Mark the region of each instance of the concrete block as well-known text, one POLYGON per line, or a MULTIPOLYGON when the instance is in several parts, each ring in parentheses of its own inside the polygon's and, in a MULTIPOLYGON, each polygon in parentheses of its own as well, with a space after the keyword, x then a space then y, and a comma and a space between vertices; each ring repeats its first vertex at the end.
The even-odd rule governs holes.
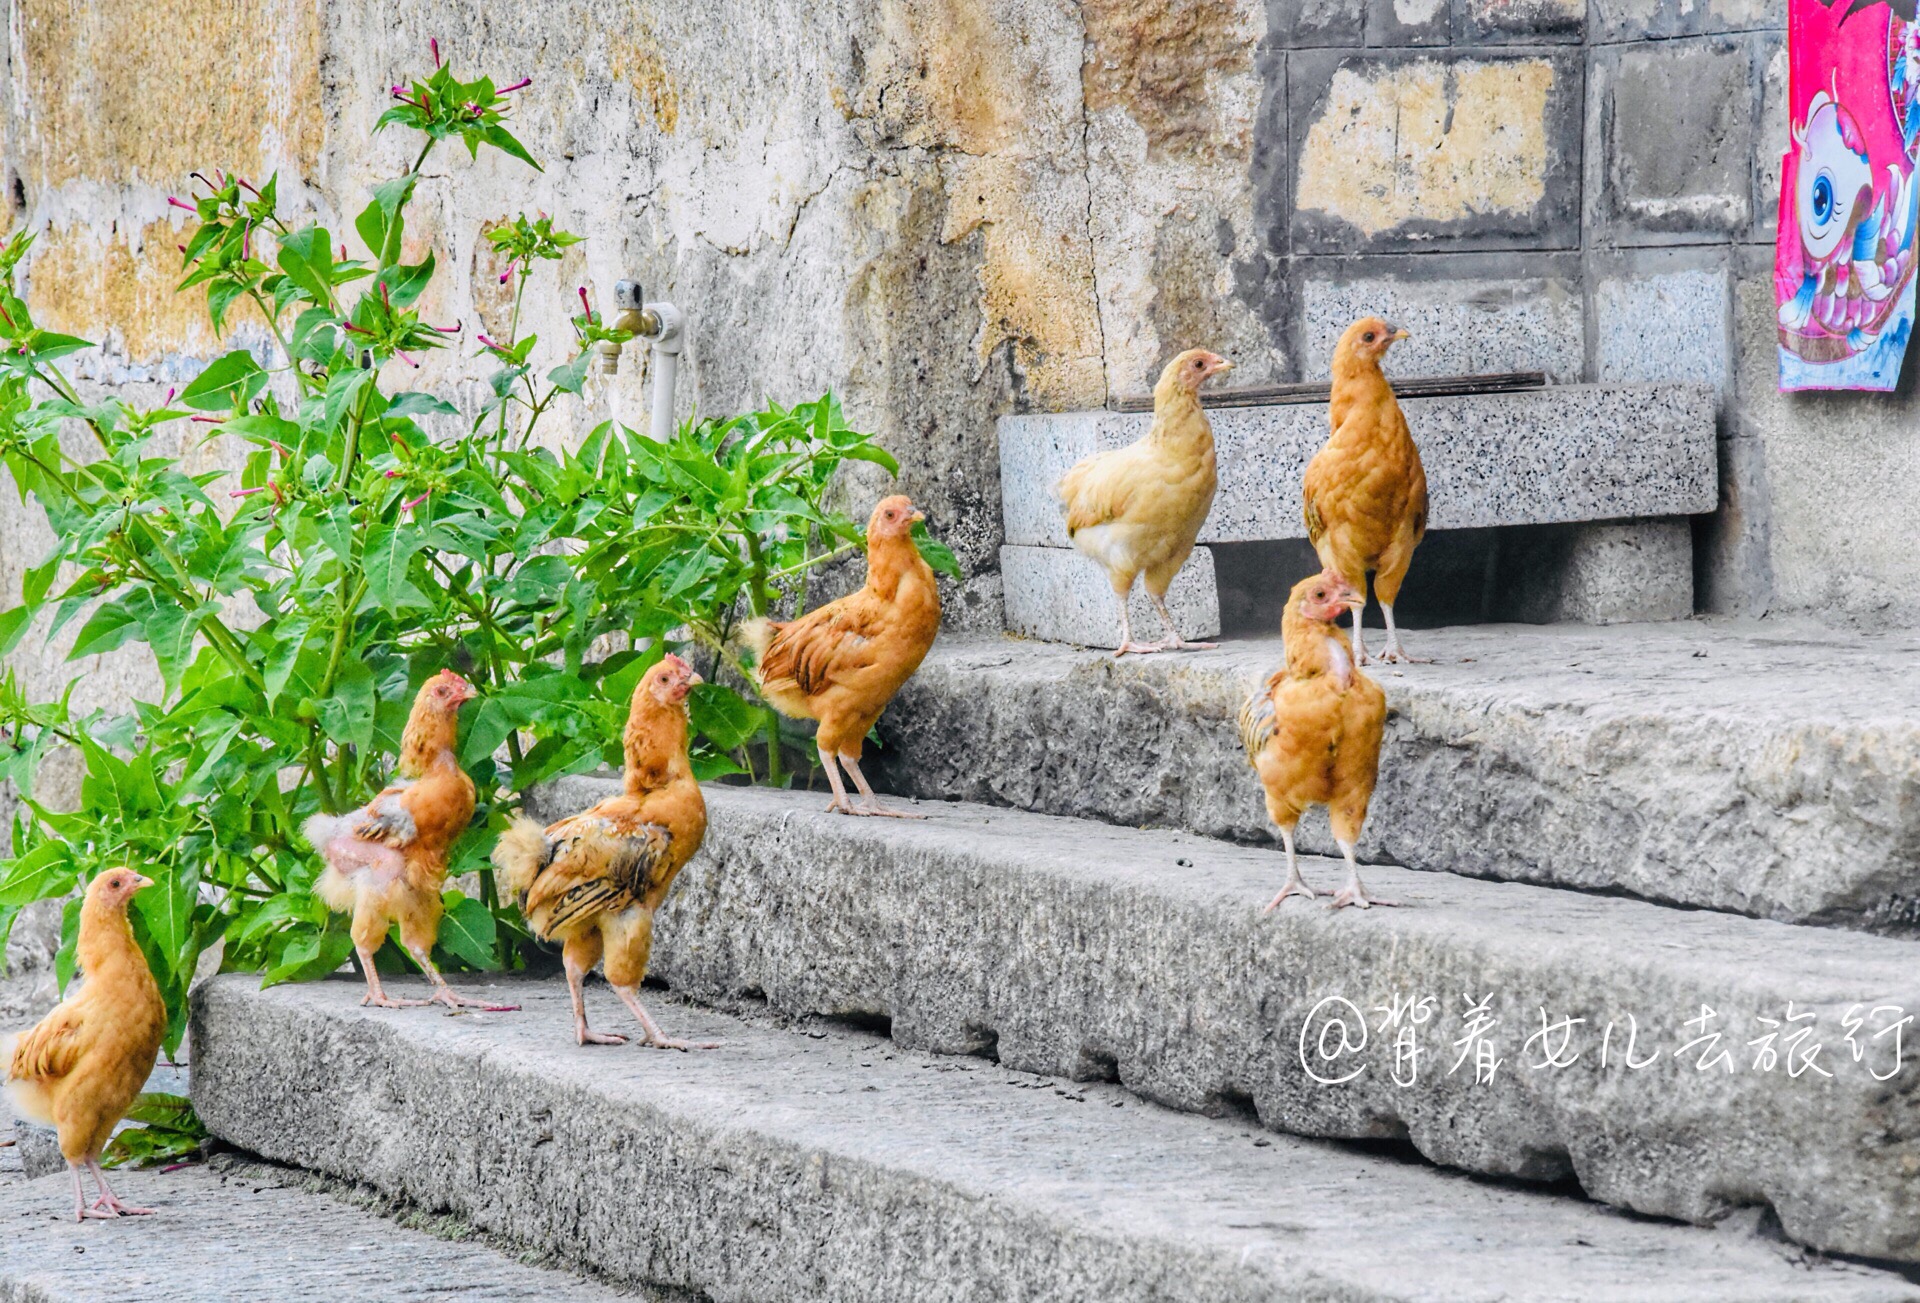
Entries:
MULTIPOLYGON (((1763 624, 1487 625, 1406 631, 1408 649, 1435 663, 1374 670, 1392 711, 1362 854, 1415 868, 1618 894, 1796 922, 1813 922, 1907 935, 1920 934, 1920 711, 1920 633, 1857 637, 1773 618, 1763 624)), ((885 747, 869 772, 887 790, 1266 842, 1271 829, 1233 724, 1243 700, 1283 658, 1276 637, 1227 643, 1219 652, 1123 659, 1046 644, 943 638, 889 708, 880 728, 885 747)), ((1336 849, 1317 815, 1301 825, 1302 844, 1324 854, 1336 849)))
MULTIPOLYGON (((651 998, 671 1026, 726 1042, 714 1053, 680 1054, 573 1046, 561 982, 512 982, 521 1016, 391 1019, 359 1008, 351 985, 333 981, 270 989, 237 974, 203 986, 197 1003, 198 1109, 230 1141, 431 1208, 617 1283, 668 1290, 667 1297, 755 1300, 1191 1300, 1214 1303, 1322 1296, 1371 1303, 1418 1292, 1474 1303, 1523 1297, 1566 1301, 1634 1296, 1651 1279, 1662 1297, 1693 1300, 1914 1300, 1920 1292, 1890 1272, 1791 1259, 1759 1236, 1620 1219, 1590 1205, 1467 1181, 1423 1166, 1255 1132, 1246 1123, 1185 1116, 1145 1105, 1118 1086, 1030 1075, 980 1059, 942 1058, 826 1021, 790 1031, 651 998)), ((596 1013, 612 999, 595 985, 587 996, 596 1013)))
POLYGON ((1592 54, 1586 179, 1592 229, 1609 243, 1662 243, 1738 234, 1748 229, 1752 213, 1752 167, 1755 72, 1748 43, 1739 39, 1715 38, 1607 47, 1592 54))
MULTIPOLYGON (((1117 603, 1107 575, 1094 561, 1075 550, 1051 547, 1005 546, 999 551, 1008 631, 1030 637, 1091 647, 1117 648, 1119 632, 1117 603)), ((1190 640, 1204 640, 1220 634, 1220 616, 1213 560, 1208 548, 1197 547, 1170 586, 1166 601, 1182 636, 1190 640)), ((1141 581, 1136 579, 1129 604, 1129 616, 1136 640, 1157 641, 1165 636, 1164 626, 1141 581)))
POLYGON ((1277 8, 1276 36, 1285 48, 1302 49, 1317 47, 1357 47, 1365 44, 1368 9, 1349 0, 1300 0, 1277 8))
MULTIPOLYGON (((1271 1129, 1329 1137, 1404 1137, 1433 1162, 1521 1180, 1577 1177, 1590 1196, 1643 1213, 1711 1223, 1763 1191, 1789 1237, 1823 1249, 1920 1259, 1920 1191, 1909 1166, 1920 1149, 1920 1118, 1886 1108, 1887 1094, 1920 1083, 1920 1057, 1882 1042, 1855 1059, 1842 1032, 1849 1009, 1864 1039, 1920 1006, 1920 980, 1907 942, 1370 865, 1369 888, 1404 905, 1358 917, 1300 901, 1261 913, 1285 873, 1280 851, 964 804, 921 808, 922 822, 858 820, 822 813, 816 794, 714 787, 708 840, 661 911, 654 970, 676 990, 712 999, 759 991, 778 1013, 884 1011, 896 1043, 955 1054, 991 1047, 1003 1069, 1116 1078, 1149 1100, 1209 1112, 1238 1097, 1271 1129), (1805 1030, 1791 1077, 1778 1039, 1772 1068, 1754 1044, 1771 1022, 1778 1037, 1805 1030), (1697 1029, 1719 1034, 1734 1066, 1702 1071, 1697 1029), (1430 1018, 1392 1034, 1391 1010, 1430 1000, 1430 1018), (1534 1034, 1568 1017, 1558 1052, 1534 1034), (1624 1038, 1636 1028, 1635 1070, 1623 1065, 1624 1038), (1811 1042, 1820 1042, 1823 1077, 1805 1066, 1811 1042), (1492 1069, 1466 1029, 1478 1023, 1492 1069)), ((618 788, 612 778, 574 781, 541 803, 543 815, 576 809, 618 788)), ((1311 883, 1330 888, 1345 870, 1321 859, 1302 866, 1311 883)))
POLYGON ((1456 12, 1455 25, 1459 41, 1464 44, 1491 44, 1553 42, 1579 43, 1584 35, 1588 19, 1589 0, 1454 0, 1456 12))
POLYGON ((1711 33, 1763 29, 1783 30, 1786 20, 1786 7, 1782 0, 1593 0, 1593 41, 1611 43, 1711 33))
MULTIPOLYGON (((1713 394, 1700 386, 1563 386, 1512 394, 1406 400, 1401 404, 1423 459, 1429 485, 1431 528, 1442 529, 1698 514, 1712 511, 1716 503, 1713 394)), ((1215 409, 1209 413, 1217 448, 1220 487, 1200 542, 1258 541, 1305 537, 1299 486, 1307 463, 1328 438, 1326 407, 1303 405, 1215 409)), ((1001 417, 999 424, 1002 502, 1008 544, 1067 547, 1064 517, 1051 488, 1072 464, 1098 451, 1124 446, 1148 432, 1151 415, 1093 412, 1001 417)))
POLYGON ((1325 379, 1338 338, 1355 319, 1373 313, 1409 330, 1411 338, 1395 346, 1390 356, 1393 373, 1406 376, 1491 373, 1539 369, 1555 384, 1579 383, 1585 364, 1585 331, 1578 268, 1568 267, 1566 276, 1474 275, 1451 257, 1426 255, 1404 260, 1412 275, 1356 278, 1307 270, 1299 287, 1303 376, 1325 379))
POLYGON ((514 1255, 471 1238, 471 1230, 438 1215, 427 1229, 399 1225, 361 1207, 350 1195, 316 1192, 316 1179, 305 1173, 224 1156, 213 1163, 172 1170, 116 1171, 110 1180, 130 1203, 155 1207, 157 1216, 114 1228, 122 1233, 101 1235, 99 1223, 75 1224, 71 1218, 71 1185, 65 1174, 7 1190, 6 1250, 0 1257, 0 1297, 12 1303, 90 1303, 108 1296, 150 1303, 245 1303, 293 1299, 308 1303, 399 1303, 403 1300, 458 1300, 462 1303, 517 1303, 532 1299, 569 1303, 613 1303, 634 1298, 628 1291, 520 1261, 514 1255))
POLYGON ((1501 542, 1502 617, 1536 623, 1606 624, 1687 619, 1695 610, 1692 523, 1683 517, 1652 520, 1585 524, 1518 531, 1501 542))
POLYGON ((1766 33, 1754 38, 1755 62, 1761 82, 1761 107, 1753 153, 1752 240, 1771 245, 1776 238, 1784 153, 1789 143, 1788 58, 1784 33, 1766 33))
POLYGON ((1577 55, 1558 51, 1508 55, 1482 50, 1469 54, 1301 52, 1288 59, 1294 189, 1291 231, 1294 252, 1346 254, 1424 249, 1443 239, 1448 249, 1571 248, 1579 242, 1578 171, 1581 142, 1581 70, 1577 55))
POLYGON ((1602 274, 1593 285, 1595 362, 1601 382, 1639 383, 1673 381, 1704 385, 1723 395, 1731 385, 1731 290, 1729 272, 1722 262, 1710 266, 1602 274))

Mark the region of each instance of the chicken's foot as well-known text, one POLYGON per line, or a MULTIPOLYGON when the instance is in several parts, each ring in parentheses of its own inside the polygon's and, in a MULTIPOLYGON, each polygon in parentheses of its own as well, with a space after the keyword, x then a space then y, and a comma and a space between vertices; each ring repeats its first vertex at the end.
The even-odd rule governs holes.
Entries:
POLYGON ((74 1218, 76 1222, 82 1222, 88 1219, 111 1219, 119 1216, 117 1212, 100 1210, 89 1206, 85 1199, 80 1166, 70 1162, 69 1165, 73 1180, 74 1194, 74 1218))
POLYGON ((1404 663, 1431 663, 1431 658, 1416 658, 1406 653, 1401 645, 1393 614, 1392 606, 1383 602, 1382 608, 1388 633, 1387 641, 1378 658, 1383 662, 1404 663))
POLYGON ((1263 910, 1263 915, 1273 912, 1287 897, 1301 895, 1310 900, 1317 898, 1318 893, 1304 881, 1299 869, 1292 831, 1281 827, 1278 831, 1284 846, 1288 869, 1288 877, 1281 890, 1263 910))
POLYGON ((460 995, 453 990, 432 962, 430 956, 422 950, 409 947, 409 952, 427 975, 434 989, 432 995, 422 1004, 440 1004, 452 1009, 467 1008, 492 1012, 520 1011, 521 1006, 514 1004, 502 1004, 460 995))
POLYGON ((368 989, 360 1002, 362 1006, 381 1008, 402 1008, 425 1007, 430 1001, 390 997, 385 994, 372 954, 367 950, 355 948, 368 989))
MULTIPOLYGON (((87 1164, 95 1178, 100 1194, 90 1207, 103 1217, 153 1215, 155 1209, 130 1205, 120 1200, 109 1184, 104 1171, 99 1164, 97 1157, 88 1156, 87 1164)), ((76 1169, 76 1188, 78 1185, 78 1174, 76 1169)))
POLYGON ((1168 637, 1160 643, 1153 645, 1151 650, 1209 650, 1218 648, 1216 643, 1187 641, 1181 636, 1162 595, 1148 590, 1148 594, 1167 629, 1168 637))
POLYGON ((1354 663, 1356 667, 1368 665, 1372 660, 1367 651, 1364 640, 1364 627, 1363 622, 1364 604, 1353 609, 1352 620, 1351 639, 1354 663))
POLYGON ((1330 907, 1335 910, 1348 906, 1365 909, 1375 906, 1397 906, 1399 901, 1367 896, 1362 885, 1358 870, 1355 843, 1343 841, 1339 844, 1349 869, 1347 884, 1334 894, 1330 907))
POLYGON ((853 779, 858 790, 866 800, 866 804, 853 810, 858 815, 913 819, 926 819, 928 815, 885 808, 864 777, 856 757, 842 754, 839 759, 853 779))
POLYGON ((603 1033, 591 1031, 587 1024, 584 1003, 583 984, 584 972, 570 960, 563 957, 563 965, 569 989, 574 1015, 577 1043, 581 1045, 617 1045, 626 1043, 629 1037, 616 1033, 603 1033))
POLYGON ((656 1048, 686 1050, 720 1048, 722 1043, 717 1041, 695 1042, 666 1037, 641 1003, 635 987, 613 986, 614 991, 630 1009, 642 1026, 644 1034, 641 1044, 656 1048))

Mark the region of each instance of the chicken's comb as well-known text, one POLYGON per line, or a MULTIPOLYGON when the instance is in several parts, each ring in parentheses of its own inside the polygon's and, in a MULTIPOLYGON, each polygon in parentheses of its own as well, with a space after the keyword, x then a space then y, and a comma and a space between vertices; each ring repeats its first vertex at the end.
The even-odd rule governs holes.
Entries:
POLYGON ((471 688, 470 683, 460 674, 449 668, 440 671, 435 677, 434 682, 448 682, 471 688))
POLYGON ((673 653, 667 653, 660 664, 670 666, 681 671, 690 670, 690 665, 684 659, 673 653))

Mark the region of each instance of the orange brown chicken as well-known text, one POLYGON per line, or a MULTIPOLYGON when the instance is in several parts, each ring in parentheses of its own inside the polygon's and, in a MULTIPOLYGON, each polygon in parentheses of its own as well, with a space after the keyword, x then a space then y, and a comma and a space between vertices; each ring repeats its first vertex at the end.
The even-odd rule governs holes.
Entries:
POLYGON ((507 1012, 518 1006, 493 1004, 454 993, 430 958, 442 918, 442 893, 451 845, 469 826, 475 807, 475 788, 454 754, 459 707, 477 694, 461 675, 444 669, 420 688, 405 727, 395 779, 366 806, 343 815, 315 815, 306 821, 303 832, 327 865, 314 890, 333 911, 351 914, 351 935, 368 988, 362 1004, 391 1008, 432 1004, 507 1012), (392 923, 398 925, 402 945, 428 977, 433 990, 429 1000, 400 999, 386 995, 373 960, 392 923))
POLYGON ((742 629, 742 639, 755 655, 757 677, 764 698, 786 716, 818 720, 816 746, 834 796, 827 809, 846 814, 922 818, 883 807, 858 765, 866 735, 933 645, 941 621, 941 606, 933 572, 913 541, 912 526, 924 518, 903 495, 883 499, 871 514, 867 536, 868 574, 862 589, 789 622, 749 621, 742 629), (844 766, 863 799, 859 805, 849 800, 836 765, 844 766))
POLYGON ((1360 880, 1355 852, 1377 776, 1386 712, 1384 692, 1355 666, 1347 638, 1336 622, 1344 611, 1358 611, 1364 596, 1335 573, 1327 571, 1299 582, 1292 590, 1282 620, 1286 662, 1244 706, 1239 719, 1242 743, 1263 787, 1269 816, 1278 828, 1287 859, 1287 882, 1265 909, 1270 912, 1291 895, 1316 896, 1300 874, 1293 836, 1300 818, 1310 805, 1327 805, 1332 831, 1349 868, 1348 883, 1333 897, 1332 907, 1390 905, 1396 902, 1367 897, 1360 880))
POLYGON ((1199 401, 1198 388, 1212 377, 1230 370, 1232 364, 1212 353, 1197 349, 1184 352, 1167 364, 1154 388, 1154 419, 1148 434, 1134 444, 1088 457, 1069 469, 1054 489, 1066 512, 1068 533, 1074 547, 1100 564, 1107 574, 1119 605, 1120 641, 1115 656, 1178 649, 1208 649, 1214 645, 1183 640, 1164 601, 1172 580, 1186 561, 1211 508, 1217 486, 1216 452, 1210 424, 1199 401), (1144 576, 1145 588, 1167 629, 1167 638, 1156 644, 1133 640, 1128 601, 1137 576, 1144 576))
POLYGON ((687 697, 701 679, 680 657, 670 655, 648 670, 634 691, 624 735, 624 790, 581 813, 543 827, 530 819, 518 817, 491 854, 504 886, 517 897, 535 936, 561 943, 578 1044, 621 1044, 626 1036, 589 1030, 582 987, 585 975, 602 961, 608 983, 641 1024, 645 1045, 672 1049, 717 1048, 717 1043, 666 1038, 637 996, 649 962, 654 916, 677 874, 701 846, 706 826, 706 807, 689 762, 687 697))
MULTIPOLYGON (((1381 603, 1388 634, 1380 660, 1407 661, 1392 612, 1416 548, 1425 534, 1428 509, 1427 486, 1420 455, 1380 362, 1392 344, 1407 337, 1408 333, 1372 316, 1354 322, 1343 334, 1333 357, 1329 440, 1308 464, 1302 488, 1307 533, 1324 568, 1341 576, 1365 597, 1368 572, 1372 572, 1374 597, 1381 603)), ((1370 662, 1363 635, 1364 602, 1353 614, 1353 652, 1358 665, 1370 662)))
POLYGON ((0 1068, 15 1107, 22 1116, 56 1127, 59 1146, 73 1176, 75 1220, 149 1214, 154 1210, 126 1204, 116 1196, 98 1162, 102 1149, 142 1089, 152 1068, 168 1022, 165 1005, 146 959, 133 935, 127 911, 134 894, 152 881, 122 867, 99 874, 85 892, 77 942, 78 965, 86 980, 34 1028, 0 1045, 0 1068), (81 1166, 93 1172, 100 1194, 92 1204, 85 1203, 81 1166))

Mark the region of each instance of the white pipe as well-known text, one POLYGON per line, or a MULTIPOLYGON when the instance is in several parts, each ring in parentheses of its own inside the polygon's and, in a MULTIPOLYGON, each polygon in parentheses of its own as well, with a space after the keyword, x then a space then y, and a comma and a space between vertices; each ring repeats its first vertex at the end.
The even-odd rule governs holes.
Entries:
POLYGON ((667 302, 646 303, 644 311, 659 322, 659 330, 651 337, 653 382, 651 401, 650 436, 655 442, 667 442, 673 438, 676 430, 675 411, 675 389, 679 357, 682 351, 684 318, 678 308, 667 302))

